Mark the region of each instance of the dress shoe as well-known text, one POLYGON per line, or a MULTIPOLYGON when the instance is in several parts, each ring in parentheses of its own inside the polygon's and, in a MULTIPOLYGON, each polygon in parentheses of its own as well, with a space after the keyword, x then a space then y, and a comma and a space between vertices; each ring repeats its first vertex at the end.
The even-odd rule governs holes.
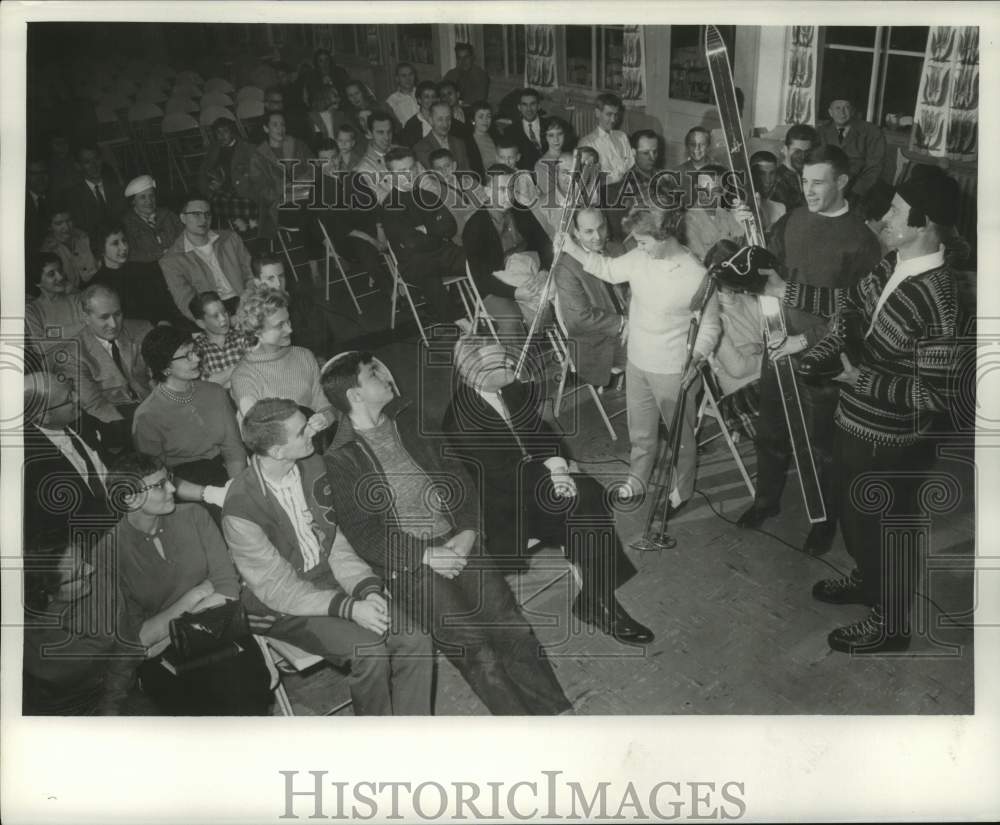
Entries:
POLYGON ((828 643, 832 650, 852 654, 862 654, 906 651, 910 645, 909 635, 888 633, 882 612, 875 607, 867 617, 857 622, 836 629, 829 634, 828 643))
POLYGON ((765 506, 759 506, 755 503, 743 513, 737 520, 737 527, 748 529, 753 529, 758 527, 768 518, 778 514, 781 510, 777 505, 765 506))
POLYGON ((627 643, 644 644, 651 642, 654 638, 653 632, 638 622, 629 615, 616 599, 612 599, 611 606, 601 599, 591 606, 586 605, 579 595, 573 604, 572 613, 580 620, 595 627, 619 641, 627 643))
POLYGON ((864 596, 861 578, 858 570, 854 568, 848 576, 821 580, 814 585, 812 592, 813 597, 821 601, 832 604, 865 604, 866 600, 864 596))
POLYGON ((825 521, 813 524, 803 546, 803 550, 810 555, 816 557, 823 555, 830 551, 836 532, 836 522, 825 521))

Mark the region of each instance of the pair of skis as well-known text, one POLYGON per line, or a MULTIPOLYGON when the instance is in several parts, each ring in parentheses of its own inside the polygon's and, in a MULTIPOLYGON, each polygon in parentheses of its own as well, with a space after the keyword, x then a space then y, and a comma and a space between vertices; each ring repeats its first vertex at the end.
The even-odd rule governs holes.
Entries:
MULTIPOLYGON (((749 158, 738 108, 729 58, 722 36, 715 26, 705 26, 705 54, 722 127, 726 141, 731 169, 743 182, 747 193, 746 204, 750 215, 744 222, 747 244, 766 247, 762 220, 754 189, 749 158)), ((771 362, 776 374, 801 491, 809 520, 813 523, 826 521, 826 512, 801 404, 795 372, 790 357, 782 357, 771 362)), ((762 316, 765 340, 769 348, 779 345, 788 337, 780 301, 772 296, 757 295, 762 316)))

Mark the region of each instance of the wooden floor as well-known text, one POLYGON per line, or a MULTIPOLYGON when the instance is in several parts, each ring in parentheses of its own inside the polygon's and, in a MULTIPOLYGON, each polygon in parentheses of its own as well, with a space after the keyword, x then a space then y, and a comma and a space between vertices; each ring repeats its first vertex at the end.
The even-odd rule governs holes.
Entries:
MULTIPOLYGON (((617 591, 622 604, 657 635, 646 648, 627 646, 568 619, 576 585, 559 556, 541 556, 523 578, 513 581, 530 619, 577 714, 964 714, 974 712, 972 629, 974 530, 972 500, 974 472, 966 462, 941 460, 938 468, 956 475, 966 496, 952 511, 929 521, 931 558, 919 598, 918 619, 925 629, 906 655, 854 658, 830 651, 825 638, 834 627, 862 618, 865 607, 824 605, 810 597, 811 586, 819 579, 848 573, 852 565, 839 537, 829 555, 815 559, 798 550, 808 530, 795 477, 789 477, 781 514, 765 523, 762 531, 739 530, 732 523, 751 500, 724 442, 717 438, 700 458, 696 496, 670 526, 677 547, 654 554, 628 550, 640 573, 617 591)), ((390 366, 405 396, 419 397, 428 438, 433 438, 449 396, 449 347, 440 341, 427 350, 408 342, 387 345, 376 352, 390 366)), ((581 392, 559 416, 576 459, 605 484, 621 478, 629 451, 624 415, 614 419, 619 439, 611 442, 589 398, 581 392)), ((343 675, 324 665, 306 674, 284 677, 296 714, 320 714, 348 697, 343 675)), ((436 714, 483 715, 486 710, 449 663, 440 658, 437 669, 436 714)), ((646 512, 618 513, 619 531, 626 545, 642 535, 646 512)), ((751 474, 756 463, 752 444, 741 448, 751 474)), ((607 401, 612 411, 625 403, 622 397, 607 401)))

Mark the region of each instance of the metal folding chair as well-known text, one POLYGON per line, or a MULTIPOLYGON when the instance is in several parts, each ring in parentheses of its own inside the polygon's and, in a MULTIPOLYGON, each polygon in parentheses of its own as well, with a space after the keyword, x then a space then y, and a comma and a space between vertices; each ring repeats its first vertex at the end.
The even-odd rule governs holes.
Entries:
POLYGON ((415 302, 412 295, 410 286, 405 281, 400 272, 397 259, 390 245, 383 255, 393 280, 393 286, 391 298, 390 317, 390 329, 394 331, 397 314, 399 297, 402 296, 408 304, 424 345, 428 347, 428 341, 425 330, 420 318, 417 308, 426 305, 424 301, 415 302))
MULTIPOLYGON (((738 468, 751 498, 755 498, 755 489, 738 448, 720 409, 719 402, 724 396, 716 394, 717 386, 713 376, 703 376, 704 395, 698 411, 695 426, 695 435, 699 433, 706 416, 714 418, 719 428, 720 432, 696 443, 700 448, 722 435, 738 468)), ((709 372, 711 367, 705 367, 709 372)))
MULTIPOLYGON (((296 716, 281 677, 282 673, 292 674, 306 671, 324 662, 322 657, 307 652, 289 643, 265 636, 255 634, 255 638, 265 652, 266 658, 272 665, 272 686, 280 713, 284 716, 296 716)), ((349 698, 322 714, 327 716, 335 714, 351 706, 352 702, 349 698)))
POLYGON ((331 275, 331 260, 333 261, 334 267, 345 287, 359 315, 364 314, 357 298, 363 298, 380 292, 374 284, 374 274, 363 270, 352 271, 349 276, 344 266, 343 258, 337 251, 322 220, 315 218, 324 239, 325 259, 325 299, 328 303, 330 299, 331 275), (358 295, 350 282, 359 278, 368 278, 367 288, 358 295))

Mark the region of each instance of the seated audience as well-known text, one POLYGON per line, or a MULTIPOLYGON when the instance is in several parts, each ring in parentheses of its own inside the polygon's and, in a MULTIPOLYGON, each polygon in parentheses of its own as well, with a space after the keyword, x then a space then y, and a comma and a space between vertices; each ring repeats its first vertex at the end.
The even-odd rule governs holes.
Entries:
MULTIPOLYGON (((519 160, 517 168, 532 171, 544 150, 542 122, 540 116, 540 93, 532 88, 522 88, 517 93, 517 108, 519 116, 506 133, 518 146, 519 160)), ((499 109, 503 112, 503 103, 499 109)))
POLYGON ((634 151, 626 134, 615 128, 623 112, 623 105, 620 98, 610 93, 605 93, 598 96, 595 102, 596 128, 580 140, 580 145, 593 147, 598 153, 601 169, 606 173, 605 184, 612 185, 620 183, 629 169, 634 165, 635 159, 634 151))
POLYGON ((161 267, 154 263, 130 260, 129 255, 130 250, 123 226, 110 224, 101 227, 91 240, 94 251, 100 261, 100 265, 91 282, 104 284, 118 293, 121 301, 123 314, 129 318, 145 320, 155 324, 164 321, 172 322, 182 318, 167 287, 161 267))
POLYGON ((66 189, 63 197, 68 205, 75 226, 92 238, 101 225, 119 222, 125 206, 124 194, 120 180, 110 167, 103 163, 99 149, 94 145, 83 143, 77 147, 75 154, 76 163, 83 179, 66 189))
MULTIPOLYGON (((626 362, 624 333, 628 321, 624 311, 627 302, 617 285, 607 283, 588 273, 572 255, 562 255, 553 272, 560 316, 566 328, 567 336, 573 347, 573 356, 577 374, 585 383, 603 387, 613 381, 613 375, 623 373, 626 362)), ((607 221, 601 211, 591 206, 575 211, 570 231, 575 241, 586 251, 617 257, 625 253, 618 242, 609 242, 607 221)))
POLYGON ((649 643, 654 634, 632 618, 615 598, 615 590, 634 575, 636 570, 625 555, 603 487, 594 478, 572 469, 561 437, 541 418, 542 394, 532 391, 539 385, 519 382, 514 373, 515 360, 503 345, 466 336, 456 349, 456 364, 459 381, 441 425, 453 449, 479 484, 479 495, 484 510, 488 552, 496 558, 521 560, 532 537, 547 546, 559 547, 581 573, 581 591, 573 605, 572 614, 623 642, 649 643), (559 500, 572 500, 572 506, 551 506, 559 500))
POLYGON ((194 348, 198 355, 199 373, 202 380, 209 381, 229 389, 231 372, 252 344, 252 338, 238 329, 233 322, 231 316, 217 292, 205 291, 194 297, 189 305, 190 314, 201 331, 193 336, 194 348))
POLYGON ((291 344, 292 328, 289 319, 287 296, 282 291, 265 289, 251 291, 241 303, 236 318, 238 328, 256 338, 256 344, 248 350, 231 375, 231 393, 240 414, 244 415, 261 398, 288 398, 311 410, 310 424, 316 432, 324 430, 340 418, 324 396, 319 380, 319 369, 315 356, 308 350, 291 344))
POLYGON ((765 151, 757 151, 750 157, 751 172, 765 231, 775 224, 787 211, 785 205, 771 198, 775 191, 777 179, 777 159, 772 153, 765 151))
POLYGON ((849 99, 841 97, 831 100, 828 109, 830 120, 819 125, 816 130, 820 144, 838 146, 848 157, 848 183, 844 194, 852 204, 864 196, 880 178, 891 182, 884 169, 887 146, 885 135, 880 127, 862 119, 849 99))
POLYGON ((45 235, 48 231, 51 211, 51 194, 50 187, 51 181, 46 161, 42 158, 29 156, 26 165, 25 230, 25 261, 30 260, 31 255, 39 251, 45 235))
POLYGON ((438 193, 456 221, 457 230, 453 240, 457 243, 461 243, 461 234, 467 220, 474 210, 486 202, 486 192, 468 170, 460 172, 451 150, 440 148, 432 151, 429 157, 429 169, 435 174, 431 179, 434 183, 438 193))
POLYGON ((130 445, 131 421, 136 407, 150 393, 148 371, 140 350, 142 340, 151 328, 148 322, 123 318, 119 296, 112 289, 96 283, 86 288, 80 296, 84 325, 73 339, 74 345, 61 372, 79 383, 76 387, 82 412, 91 417, 100 435, 103 450, 114 453, 130 445))
POLYGON ((688 173, 700 171, 710 162, 708 153, 711 143, 711 134, 707 128, 700 126, 694 126, 687 132, 684 142, 688 157, 679 167, 679 171, 688 173))
POLYGON ((187 501, 202 501, 221 508, 226 484, 244 470, 247 456, 240 435, 231 401, 224 389, 216 384, 199 379, 199 357, 190 335, 169 325, 160 325, 149 331, 142 343, 142 355, 150 371, 154 386, 150 394, 139 406, 134 415, 132 428, 133 444, 138 451, 157 458, 171 471, 178 498, 187 501))
POLYGON ((315 51, 311 67, 302 74, 302 85, 305 91, 307 102, 311 103, 322 91, 330 88, 343 89, 348 80, 347 72, 340 66, 334 62, 332 55, 328 49, 320 48, 315 51))
POLYGON ((448 149, 454 159, 458 170, 469 172, 471 168, 464 140, 453 132, 451 107, 442 99, 430 105, 429 116, 432 128, 429 133, 413 145, 413 150, 417 160, 426 168, 431 168, 430 159, 431 153, 439 149, 448 149))
POLYGON ((317 91, 311 102, 310 120, 312 129, 312 133, 309 143, 314 146, 317 141, 326 138, 335 139, 339 128, 345 125, 350 125, 351 118, 342 108, 342 99, 340 91, 334 87, 324 87, 317 91))
POLYGON ((478 100, 487 100, 489 95, 490 78, 486 70, 475 64, 475 49, 470 43, 459 42, 454 45, 456 65, 444 75, 443 80, 455 85, 461 100, 465 104, 478 100))
POLYGON ((26 348, 41 360, 35 365, 40 367, 44 364, 49 368, 61 367, 72 340, 83 326, 84 318, 77 291, 71 287, 62 269, 62 262, 57 254, 50 252, 40 252, 28 260, 28 292, 34 296, 25 303, 26 348))
POLYGON ((122 221, 129 247, 129 260, 141 262, 157 262, 171 246, 184 229, 175 213, 157 205, 156 180, 149 175, 142 175, 129 182, 125 190, 125 196, 129 206, 122 214, 122 221))
POLYGON ((439 100, 437 85, 429 81, 421 81, 416 88, 416 97, 419 107, 416 113, 407 121, 403 125, 401 136, 401 142, 405 145, 412 148, 422 139, 431 133, 432 128, 430 107, 439 100))
POLYGON ((788 212, 805 204, 802 181, 805 157, 814 148, 820 145, 819 137, 815 129, 807 124, 794 124, 786 131, 782 153, 782 161, 776 170, 776 179, 774 189, 769 197, 775 202, 783 204, 788 212))
POLYGON ((575 138, 571 125, 563 119, 558 117, 550 117, 545 120, 542 125, 546 148, 535 165, 534 170, 535 179, 543 198, 555 185, 555 169, 561 156, 575 148, 575 138))
POLYGON ((119 596, 124 602, 125 626, 120 629, 123 639, 139 643, 146 652, 146 661, 138 669, 140 688, 164 715, 266 715, 271 701, 270 674, 259 646, 249 634, 239 640, 233 656, 174 673, 163 664, 176 656, 169 634, 170 622, 186 613, 196 613, 240 598, 240 582, 218 528, 200 504, 176 504, 171 474, 157 458, 137 453, 124 453, 112 466, 112 491, 127 512, 106 538, 104 552, 116 555, 119 596))
POLYGON ((50 214, 49 230, 41 246, 41 251, 57 254, 62 264, 62 270, 70 287, 74 289, 81 289, 90 281, 97 269, 89 238, 85 233, 75 228, 68 204, 55 203, 50 214))
POLYGON ((377 103, 371 95, 365 84, 357 80, 349 80, 343 89, 349 108, 349 114, 352 120, 352 125, 358 130, 359 138, 359 148, 363 150, 366 139, 369 133, 369 120, 372 113, 378 108, 377 103))
POLYGON ((406 62, 397 64, 395 76, 397 88, 385 101, 387 107, 393 114, 400 129, 406 125, 412 117, 416 115, 420 106, 415 95, 416 75, 414 67, 406 62))
MULTIPOLYGON (((359 139, 359 133, 357 127, 349 123, 344 123, 339 126, 336 132, 335 138, 332 143, 336 153, 335 157, 339 167, 346 172, 353 170, 364 157, 364 141, 359 139)), ((318 146, 329 149, 331 144, 322 140, 318 146)))
POLYGON ((244 417, 243 432, 253 455, 250 465, 234 481, 227 496, 223 516, 223 526, 232 557, 247 587, 242 596, 256 631, 295 645, 338 666, 350 665, 348 681, 355 715, 427 715, 431 713, 433 655, 428 637, 405 621, 399 603, 386 597, 384 583, 354 551, 345 532, 338 524, 340 513, 331 507, 331 489, 339 482, 327 476, 323 460, 313 452, 313 429, 293 400, 268 398, 256 402, 244 417))
POLYGON ((741 242, 745 239, 745 230, 730 205, 730 197, 724 191, 721 180, 725 172, 724 167, 708 164, 695 173, 696 177, 695 202, 685 211, 683 219, 683 231, 684 243, 699 261, 703 261, 712 247, 721 240, 741 242))
POLYGON ((393 603, 398 603, 419 626, 425 629, 493 714, 536 715, 563 713, 571 707, 532 629, 518 609, 512 594, 493 560, 481 552, 479 510, 468 479, 457 467, 446 474, 435 450, 423 439, 414 410, 394 403, 393 387, 370 354, 347 353, 326 366, 321 380, 329 400, 347 416, 325 456, 334 511, 348 540, 383 582, 393 603), (434 487, 440 478, 456 478, 458 496, 446 500, 434 487), (377 497, 386 506, 373 505, 372 493, 388 488, 392 493, 377 497))
POLYGON ((192 196, 183 201, 180 214, 184 230, 160 261, 160 267, 177 309, 191 321, 190 302, 200 292, 212 290, 218 292, 229 312, 234 312, 245 284, 252 276, 250 269, 251 258, 241 238, 234 231, 222 229, 217 231, 210 228, 212 216, 209 202, 200 196, 192 196))
POLYGON ((201 165, 198 178, 198 192, 209 200, 211 211, 219 220, 231 220, 237 230, 243 232, 258 223, 258 207, 250 181, 250 167, 255 149, 254 145, 240 137, 233 121, 221 116, 212 124, 213 140, 201 165))
POLYGON ((477 101, 469 108, 471 119, 471 133, 469 138, 466 142, 471 170, 477 174, 483 183, 486 179, 486 170, 498 162, 497 155, 497 147, 493 135, 493 116, 490 104, 486 101, 477 101))
POLYGON ((451 116, 450 133, 465 143, 471 136, 471 126, 466 121, 466 114, 460 103, 460 98, 457 84, 444 78, 438 85, 438 89, 440 101, 446 103, 450 108, 451 116))

